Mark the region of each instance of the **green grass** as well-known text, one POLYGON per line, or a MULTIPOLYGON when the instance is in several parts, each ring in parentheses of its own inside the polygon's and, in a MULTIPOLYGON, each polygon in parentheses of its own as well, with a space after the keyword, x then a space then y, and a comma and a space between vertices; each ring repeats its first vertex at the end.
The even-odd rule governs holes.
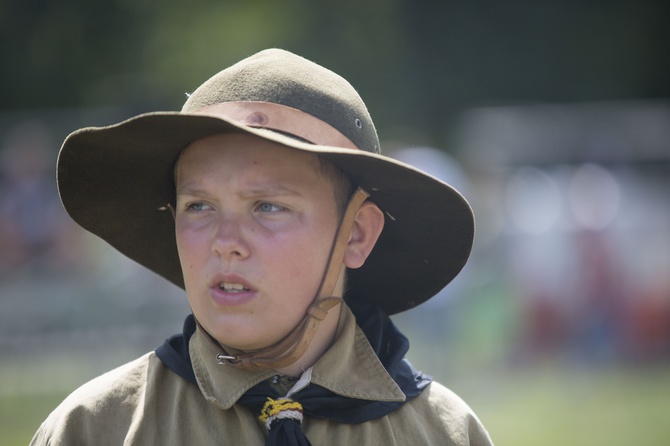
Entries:
POLYGON ((670 444, 670 424, 668 414, 670 403, 670 367, 642 369, 567 369, 563 367, 541 367, 504 374, 478 389, 472 382, 462 383, 462 389, 455 389, 475 410, 498 446, 562 445, 606 445, 610 446, 627 445, 664 446, 670 444))
POLYGON ((28 394, 0 395, 0 444, 8 446, 20 445, 24 446, 29 443, 34 433, 42 422, 46 417, 66 395, 58 393, 54 394, 28 394))

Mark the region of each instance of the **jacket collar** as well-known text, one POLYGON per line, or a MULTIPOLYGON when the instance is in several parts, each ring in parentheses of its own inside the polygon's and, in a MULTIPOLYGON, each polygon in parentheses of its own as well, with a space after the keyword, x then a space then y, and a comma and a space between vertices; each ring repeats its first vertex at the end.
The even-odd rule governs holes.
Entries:
MULTIPOLYGON (((341 396, 364 400, 402 402, 407 397, 385 369, 365 335, 357 324, 355 317, 347 305, 343 303, 341 307, 340 318, 335 342, 308 372, 312 374, 310 382, 321 386, 341 396)), ((219 364, 215 356, 219 353, 206 336, 198 327, 189 342, 189 351, 196 380, 205 398, 223 409, 229 409, 252 387, 276 374, 270 370, 253 371, 239 370, 229 366, 219 364)))

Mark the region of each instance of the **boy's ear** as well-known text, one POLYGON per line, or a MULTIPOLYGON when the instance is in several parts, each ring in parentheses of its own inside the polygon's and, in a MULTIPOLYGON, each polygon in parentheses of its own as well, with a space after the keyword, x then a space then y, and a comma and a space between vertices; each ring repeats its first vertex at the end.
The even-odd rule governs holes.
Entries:
POLYGON ((362 266, 375 245, 378 238, 382 231, 384 224, 384 215, 377 205, 369 201, 365 201, 360 207, 355 218, 344 255, 343 262, 346 267, 354 269, 362 266))

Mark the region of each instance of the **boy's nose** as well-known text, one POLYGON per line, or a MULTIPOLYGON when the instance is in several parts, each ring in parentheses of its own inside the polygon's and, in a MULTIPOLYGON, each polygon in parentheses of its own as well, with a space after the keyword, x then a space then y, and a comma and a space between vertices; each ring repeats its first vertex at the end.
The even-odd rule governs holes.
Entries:
POLYGON ((217 255, 227 258, 246 258, 249 254, 249 248, 243 237, 241 224, 234 219, 226 218, 222 218, 219 223, 212 243, 212 251, 217 255))

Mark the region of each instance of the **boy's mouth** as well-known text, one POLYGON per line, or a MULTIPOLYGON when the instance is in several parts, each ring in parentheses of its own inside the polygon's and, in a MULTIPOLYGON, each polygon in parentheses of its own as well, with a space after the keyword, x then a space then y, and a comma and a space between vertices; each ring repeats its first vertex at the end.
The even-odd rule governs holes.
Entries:
POLYGON ((242 284, 238 283, 221 282, 219 285, 219 288, 227 292, 241 292, 250 291, 249 289, 244 287, 242 284))

